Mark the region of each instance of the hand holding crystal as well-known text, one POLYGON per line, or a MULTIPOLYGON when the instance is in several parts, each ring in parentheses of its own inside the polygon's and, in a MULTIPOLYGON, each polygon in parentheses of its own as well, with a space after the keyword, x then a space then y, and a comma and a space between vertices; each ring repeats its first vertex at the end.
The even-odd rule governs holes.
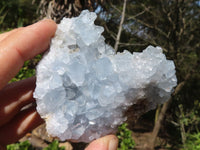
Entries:
MULTIPOLYGON (((53 37, 56 30, 56 25, 53 21, 49 20, 44 20, 32 25, 26 27, 20 28, 1 34, 0 35, 0 145, 3 146, 17 141, 27 133, 39 125, 44 122, 36 111, 35 107, 31 107, 22 110, 23 107, 35 101, 36 100, 32 97, 35 86, 35 79, 34 77, 21 81, 13 83, 7 84, 18 72, 23 65, 24 61, 28 60, 41 53, 48 49, 51 38, 53 37)), ((110 149, 113 150, 117 148, 117 139, 114 135, 110 135, 94 141, 87 147, 87 150, 95 149, 104 150, 110 149)))

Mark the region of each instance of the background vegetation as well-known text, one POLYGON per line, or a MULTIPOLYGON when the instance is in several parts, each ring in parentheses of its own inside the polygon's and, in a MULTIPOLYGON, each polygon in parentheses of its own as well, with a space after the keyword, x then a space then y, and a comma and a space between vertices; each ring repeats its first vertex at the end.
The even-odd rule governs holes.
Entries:
MULTIPOLYGON (((154 111, 141 116, 142 119, 148 118, 149 124, 156 125, 151 128, 153 140, 147 143, 150 148, 156 148, 155 139, 160 137, 165 139, 165 144, 156 147, 170 147, 170 149, 183 149, 187 150, 194 149, 200 149, 200 133, 199 129, 200 125, 200 95, 200 35, 200 0, 194 0, 187 1, 183 0, 157 0, 153 1, 147 0, 77 0, 65 2, 64 4, 64 0, 51 1, 39 0, 32 1, 28 0, 0 0, 0 32, 11 30, 11 29, 31 24, 41 18, 45 16, 52 18, 58 23, 63 16, 70 17, 77 16, 82 9, 89 9, 98 13, 98 18, 96 23, 105 27, 104 35, 107 43, 115 47, 117 40, 117 51, 122 51, 128 48, 131 52, 136 51, 141 51, 150 44, 156 46, 158 45, 162 47, 167 57, 175 62, 178 80, 178 85, 172 97, 168 103, 154 111), (126 4, 125 11, 123 14, 124 6, 126 4), (52 12, 47 9, 52 8, 52 12), (120 27, 122 29, 119 34, 120 27), (125 20, 122 22, 122 17, 125 20)), ((35 66, 42 56, 37 56, 36 58, 25 63, 23 68, 19 73, 12 81, 17 81, 31 76, 35 74, 35 66)), ((124 145, 128 146, 124 149, 130 149, 131 142, 124 145)), ((120 130, 126 132, 126 127, 122 126, 120 130)), ((129 128, 135 125, 133 124, 129 124, 129 128)), ((127 142, 124 140, 120 145, 127 142)), ((129 138, 131 134, 127 133, 129 138)))

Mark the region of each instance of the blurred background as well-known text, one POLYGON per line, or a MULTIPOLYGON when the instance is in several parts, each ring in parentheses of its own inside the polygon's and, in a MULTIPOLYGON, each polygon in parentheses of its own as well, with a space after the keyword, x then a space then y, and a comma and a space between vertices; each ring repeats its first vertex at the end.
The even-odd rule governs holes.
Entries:
MULTIPOLYGON (((63 17, 71 17, 78 16, 82 10, 87 9, 97 13, 98 17, 95 23, 104 27, 105 31, 103 33, 107 43, 114 47, 116 51, 121 52, 126 48, 131 52, 137 52, 141 51, 149 45, 158 46, 162 48, 168 59, 173 60, 176 66, 176 73, 178 80, 178 84, 168 102, 154 110, 144 113, 142 104, 138 104, 127 112, 128 119, 126 123, 120 126, 118 130, 119 146, 119 150, 144 149, 151 149, 196 150, 200 150, 200 57, 200 1, 198 0, 104 0, 0 0, 0 33, 6 32, 16 28, 29 25, 38 21, 44 18, 50 18, 59 23, 63 17)), ((18 142, 7 146, 7 149, 13 150, 18 149, 72 149, 83 149, 84 143, 75 144, 66 142, 62 143, 53 138, 49 137, 45 132, 45 125, 42 125, 27 135, 18 142), (64 144, 65 148, 60 147, 64 144)), ((11 82, 18 81, 35 75, 35 67, 42 56, 38 55, 33 59, 26 62, 18 74, 11 82)))

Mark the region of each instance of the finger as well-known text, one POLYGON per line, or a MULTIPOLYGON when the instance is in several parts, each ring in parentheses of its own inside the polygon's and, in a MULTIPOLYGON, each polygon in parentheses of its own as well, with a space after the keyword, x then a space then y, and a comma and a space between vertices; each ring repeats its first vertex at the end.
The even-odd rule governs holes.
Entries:
POLYGON ((16 28, 18 29, 14 29, 10 31, 0 34, 0 42, 10 35, 16 32, 17 31, 21 30, 22 29, 24 28, 16 28))
POLYGON ((0 91, 0 104, 1 102, 0 109, 0 126, 1 126, 6 123, 10 120, 20 111, 22 107, 35 101, 33 97, 33 93, 35 86, 35 77, 33 77, 31 78, 9 84, 4 88, 0 91))
POLYGON ((44 51, 48 48, 50 40, 54 34, 56 30, 56 23, 50 20, 44 20, 37 23, 27 27, 23 28, 20 30, 18 30, 12 34, 11 34, 1 41, 0 46, 0 89, 4 86, 5 86, 8 81, 13 77, 15 76, 15 75, 23 65, 24 61, 29 59, 44 51))
POLYGON ((17 115, 16 116, 12 121, 5 125, 0 128, 0 141, 1 145, 5 145, 16 142, 17 141, 27 133, 38 126, 43 123, 43 121, 40 117, 38 113, 36 112, 34 108, 30 108, 26 110, 24 110, 17 115))
POLYGON ((116 136, 112 135, 108 135, 108 136, 103 137, 94 141, 88 145, 88 147, 84 150, 117 150, 118 144, 118 140, 116 136))

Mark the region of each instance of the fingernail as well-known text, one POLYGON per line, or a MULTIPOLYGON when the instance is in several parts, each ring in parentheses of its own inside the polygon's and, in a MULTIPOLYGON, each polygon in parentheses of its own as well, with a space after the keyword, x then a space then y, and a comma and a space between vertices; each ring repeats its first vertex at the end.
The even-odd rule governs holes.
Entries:
POLYGON ((109 142, 109 150, 117 150, 118 144, 118 139, 116 138, 112 138, 109 142))

